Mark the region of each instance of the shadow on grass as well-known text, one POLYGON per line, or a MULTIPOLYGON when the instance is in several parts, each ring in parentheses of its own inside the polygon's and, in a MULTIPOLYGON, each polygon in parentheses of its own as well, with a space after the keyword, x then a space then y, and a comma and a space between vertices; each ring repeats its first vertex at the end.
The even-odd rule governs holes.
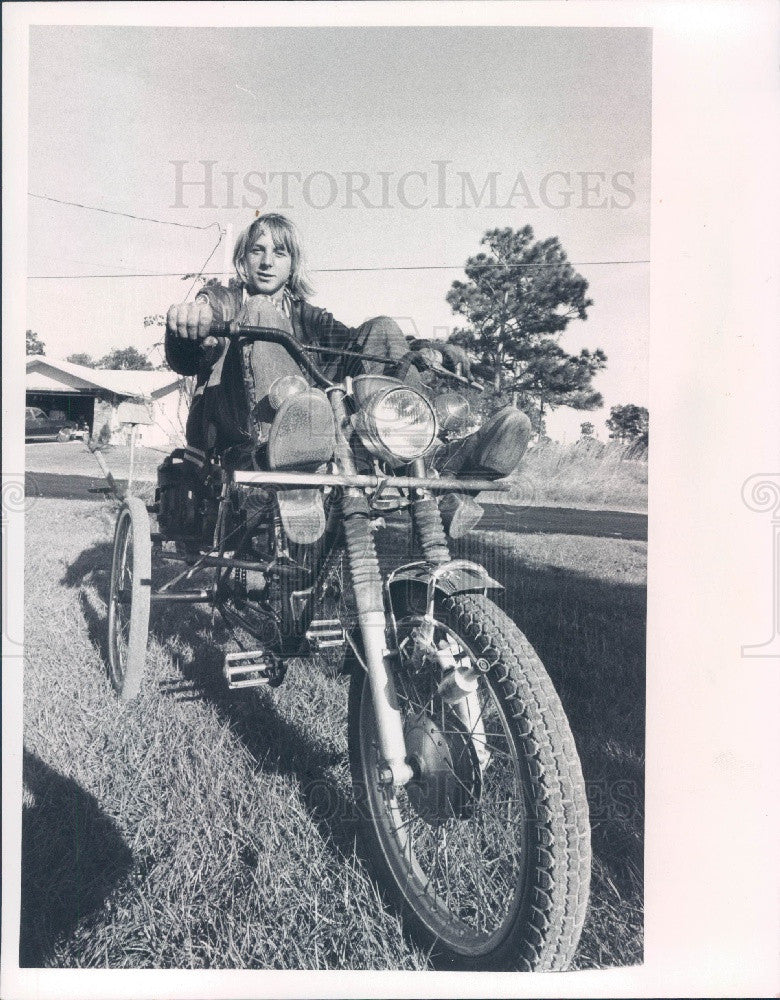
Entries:
MULTIPOLYGON (((178 701, 209 700, 215 704, 235 735, 240 738, 260 767, 295 776, 299 783, 303 800, 322 834, 340 851, 351 855, 354 844, 356 819, 354 802, 333 774, 332 768, 340 762, 340 756, 283 717, 270 698, 243 692, 226 692, 222 671, 224 652, 232 635, 218 616, 212 627, 210 611, 192 606, 152 606, 149 633, 163 645, 175 638, 192 650, 192 656, 182 657, 172 653, 184 678, 163 679, 160 686, 161 693, 178 701)), ((91 642, 97 647, 106 670, 108 661, 106 613, 96 606, 83 585, 87 582, 102 602, 108 601, 113 543, 98 543, 82 552, 66 570, 61 582, 70 587, 80 587, 79 601, 91 642)), ((182 568, 164 566, 160 572, 172 576, 182 568)), ((156 587, 166 578, 155 573, 154 582, 156 587)))
POLYGON ((241 740, 260 769, 294 777, 300 789, 302 800, 324 839, 346 858, 353 854, 356 828, 355 806, 347 784, 339 780, 338 772, 343 756, 328 744, 313 737, 306 728, 286 719, 267 690, 226 692, 222 672, 224 652, 232 636, 229 630, 217 620, 212 629, 208 612, 193 609, 186 620, 173 621, 171 611, 162 611, 153 618, 153 628, 162 640, 174 636, 192 650, 192 655, 179 660, 179 665, 185 684, 165 683, 162 691, 178 699, 208 698, 228 723, 233 734, 241 740))
POLYGON ((21 866, 22 870, 20 943, 19 962, 21 967, 40 967, 46 965, 59 938, 70 934, 80 922, 101 908, 107 897, 130 870, 133 856, 114 823, 101 809, 95 799, 74 781, 59 774, 26 749, 23 764, 23 780, 32 804, 23 806, 21 866))

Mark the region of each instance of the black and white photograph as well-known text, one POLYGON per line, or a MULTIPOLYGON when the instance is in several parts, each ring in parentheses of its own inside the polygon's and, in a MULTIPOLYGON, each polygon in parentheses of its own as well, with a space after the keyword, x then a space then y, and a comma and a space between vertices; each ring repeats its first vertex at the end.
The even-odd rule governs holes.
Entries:
MULTIPOLYGON (((678 490, 663 457, 683 434, 678 461, 698 473, 713 427, 676 391, 669 340, 654 356, 656 264, 654 157, 669 171, 655 84, 658 30, 649 16, 506 23, 436 15, 449 5, 377 5, 376 24, 352 4, 299 5, 162 5, 158 24, 137 5, 95 4, 71 20, 40 3, 26 26, 25 150, 14 163, 25 196, 24 253, 12 268, 23 302, 15 311, 12 400, 21 466, 3 463, 4 593, 19 556, 23 626, 4 613, 4 680, 13 669, 17 734, 18 827, 4 826, 4 847, 18 845, 18 884, 4 899, 3 963, 42 995, 81 996, 76 980, 56 994, 54 971, 463 973, 469 990, 488 987, 475 973, 514 973, 494 995, 517 995, 551 971, 545 992, 584 973, 639 974, 645 961, 645 901, 663 883, 646 879, 648 691, 655 643, 671 638, 668 602, 648 620, 648 562, 674 577, 668 508, 678 490), (671 373, 662 386, 656 378, 663 350, 671 373)), ((744 475, 728 501, 766 512, 767 480, 744 475)), ((156 996, 224 995, 203 987, 162 979, 156 996)), ((741 647, 742 664, 768 664, 780 627, 767 644, 741 647)), ((231 994, 270 996, 262 977, 231 994)), ((529 4, 490 6, 529 15, 529 4)), ((744 766, 711 753, 723 770, 744 766)))

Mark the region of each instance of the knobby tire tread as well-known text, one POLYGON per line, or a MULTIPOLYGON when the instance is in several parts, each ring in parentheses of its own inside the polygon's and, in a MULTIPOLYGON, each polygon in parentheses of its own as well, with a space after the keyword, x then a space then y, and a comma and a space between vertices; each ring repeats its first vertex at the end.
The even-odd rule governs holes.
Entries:
POLYGON ((543 664, 528 640, 511 619, 488 598, 475 594, 459 594, 445 600, 444 605, 458 622, 455 631, 472 640, 489 663, 517 722, 531 772, 537 783, 540 834, 536 868, 535 901, 532 908, 531 930, 523 944, 523 953, 533 969, 540 971, 561 970, 569 965, 577 946, 587 906, 590 878, 590 831, 586 793, 574 740, 560 700, 543 664), (566 831, 566 847, 557 850, 552 828, 566 831))
MULTIPOLYGON (((443 950, 444 963, 464 968, 516 969, 528 971, 549 971, 566 969, 575 954, 586 912, 589 892, 591 860, 588 806, 578 753, 560 699, 538 655, 515 623, 486 596, 466 592, 441 599, 436 617, 453 628, 478 653, 491 664, 490 671, 516 728, 516 737, 525 759, 530 790, 529 801, 539 821, 528 825, 535 833, 532 839, 533 870, 518 917, 502 943, 490 954, 474 961, 443 950)), ((363 821, 361 843, 368 860, 383 882, 388 878, 372 822, 367 814, 363 821)), ((436 946, 395 885, 385 886, 425 944, 436 946)), ((357 670, 350 691, 351 737, 358 724, 364 674, 357 670)), ((354 776, 360 773, 359 738, 349 739, 354 776)))

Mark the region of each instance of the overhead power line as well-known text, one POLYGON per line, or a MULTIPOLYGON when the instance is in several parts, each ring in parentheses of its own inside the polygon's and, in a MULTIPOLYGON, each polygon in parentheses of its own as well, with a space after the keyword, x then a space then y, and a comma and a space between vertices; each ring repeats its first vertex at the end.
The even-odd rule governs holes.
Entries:
POLYGON ((83 209, 126 218, 182 228, 204 230, 216 227, 221 228, 218 222, 214 222, 204 225, 187 224, 169 220, 165 220, 94 206, 32 192, 28 192, 28 196, 37 199, 83 209))
POLYGON ((210 262, 222 242, 225 232, 222 226, 219 226, 219 233, 217 241, 207 257, 199 271, 195 276, 192 283, 189 288, 185 297, 185 301, 187 300, 198 282, 203 276, 205 268, 210 262))
MULTIPOLYGON (((188 224, 139 215, 85 204, 28 191, 29 196, 37 199, 125 218, 202 231, 216 227, 220 233, 217 243, 207 258, 204 267, 209 263, 224 238, 225 230, 217 221, 204 225, 188 224)), ((344 273, 408 271, 464 270, 465 264, 452 265, 385 265, 350 267, 336 267, 312 269, 312 273, 344 273)), ((184 278, 193 272, 149 272, 145 273, 53 275, 27 275, 31 280, 72 280, 106 278, 184 278)), ((625 260, 605 260, 570 262, 574 266, 608 266, 650 264, 650 259, 629 259, 625 260)), ((561 262, 547 263, 505 263, 485 261, 478 266, 512 269, 559 267, 561 262)), ((207 272, 202 268, 195 277, 223 277, 233 272, 207 272)))
MULTIPOLYGON (((186 297, 188 297, 198 280, 203 276, 205 268, 209 263, 220 246, 225 235, 225 230, 221 224, 216 221, 205 225, 186 224, 168 220, 164 220, 85 204, 28 191, 28 196, 41 200, 130 219, 177 227, 203 231, 216 227, 219 235, 215 244, 195 277, 186 297)), ((43 279, 58 279, 108 277, 118 277, 118 275, 45 275, 28 277, 43 279)), ((131 277, 150 277, 154 275, 129 273, 124 276, 131 277)), ((189 272, 182 272, 179 276, 183 277, 189 272)))
MULTIPOLYGON (((310 269, 310 273, 349 273, 360 272, 407 271, 464 270, 464 264, 456 265, 396 265, 310 269)), ((113 278, 183 278, 193 272, 162 272, 107 274, 45 275, 28 275, 28 280, 113 278)), ((630 260, 613 260, 568 262, 574 266, 639 265, 652 263, 649 259, 632 259, 630 260)), ((560 265, 539 263, 540 264, 499 264, 489 265, 501 268, 527 268, 556 267, 560 265)), ((202 271, 199 276, 216 277, 232 276, 233 272, 212 272, 202 271)), ((216 247, 210 256, 216 251, 216 247)))

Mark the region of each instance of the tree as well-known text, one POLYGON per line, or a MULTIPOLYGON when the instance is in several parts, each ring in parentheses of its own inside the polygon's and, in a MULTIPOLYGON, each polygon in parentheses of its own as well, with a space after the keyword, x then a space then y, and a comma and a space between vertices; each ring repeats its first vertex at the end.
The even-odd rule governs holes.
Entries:
POLYGON ((96 367, 102 369, 139 370, 153 370, 153 366, 146 357, 134 347, 131 346, 123 349, 115 348, 96 363, 96 367))
POLYGON ((581 437, 586 438, 590 438, 594 437, 595 433, 595 425, 591 422, 583 422, 580 426, 581 437))
POLYGON ((26 329, 26 355, 45 355, 45 344, 41 340, 38 334, 30 329, 26 329))
POLYGON ((86 353, 75 353, 68 356, 66 360, 71 363, 87 367, 94 368, 97 366, 96 360, 86 353))
POLYGON ((611 406, 610 415, 606 422, 610 438, 625 443, 631 443, 648 444, 649 436, 649 414, 647 409, 633 404, 611 406))
POLYGON ((450 340, 480 355, 478 373, 489 378, 500 395, 505 390, 515 391, 520 407, 537 418, 531 421, 542 427, 545 409, 565 405, 588 411, 603 404, 602 396, 592 388, 593 376, 607 365, 604 351, 583 349, 577 356, 566 353, 557 342, 573 318, 585 320, 592 300, 587 297, 588 282, 573 269, 557 238, 535 241, 530 225, 518 230, 510 228, 487 230, 481 242, 488 250, 468 259, 465 270, 468 282, 455 281, 446 297, 453 311, 467 318, 468 326, 455 331, 450 340))

